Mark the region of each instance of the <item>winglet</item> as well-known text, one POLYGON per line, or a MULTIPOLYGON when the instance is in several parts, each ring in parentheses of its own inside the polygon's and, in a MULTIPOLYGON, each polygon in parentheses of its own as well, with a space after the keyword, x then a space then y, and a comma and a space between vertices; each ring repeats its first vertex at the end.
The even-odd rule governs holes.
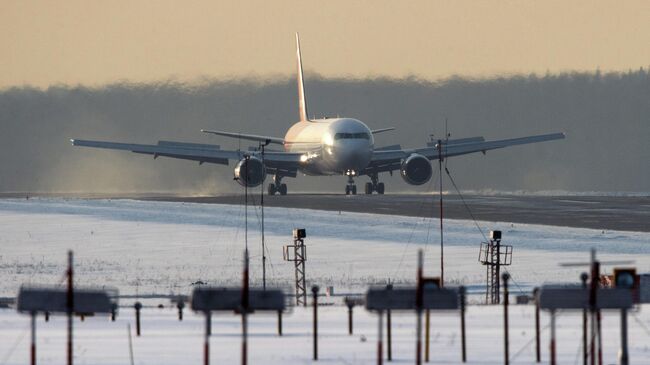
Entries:
POLYGON ((302 66, 299 35, 300 34, 296 33, 296 44, 297 66, 297 82, 298 86, 299 108, 299 113, 300 121, 309 121, 308 117, 306 99, 304 87, 303 73, 302 66))

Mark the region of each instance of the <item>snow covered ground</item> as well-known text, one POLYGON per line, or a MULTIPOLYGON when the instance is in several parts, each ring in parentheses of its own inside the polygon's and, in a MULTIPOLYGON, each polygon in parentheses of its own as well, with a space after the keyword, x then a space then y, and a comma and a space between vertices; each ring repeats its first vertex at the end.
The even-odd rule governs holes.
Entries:
MULTIPOLYGON (((187 313, 182 323, 177 320, 175 310, 171 308, 160 309, 146 307, 142 315, 142 337, 135 337, 134 310, 122 308, 115 323, 103 317, 88 318, 84 321, 75 320, 75 363, 105 365, 130 364, 127 325, 131 326, 135 364, 169 365, 190 364, 203 364, 204 316, 187 313)), ((312 364, 311 309, 295 308, 283 317, 283 337, 276 336, 277 319, 275 315, 261 313, 250 316, 249 364, 312 364)), ((347 308, 340 306, 319 307, 319 364, 376 364, 377 316, 358 307, 354 312, 354 336, 347 335, 347 308)), ((503 364, 503 343, 502 308, 498 306, 470 306, 467 313, 467 355, 469 364, 503 364)), ((5 309, 0 311, 0 364, 27 364, 29 360, 29 317, 5 309)), ((446 312, 431 314, 431 364, 461 364, 459 314, 446 312)), ((215 314, 213 318, 210 356, 212 364, 238 364, 240 358, 241 324, 240 317, 230 314, 215 314)), ((520 306, 510 307, 510 364, 535 364, 534 306, 520 306)), ((63 364, 65 360, 66 323, 64 317, 52 317, 47 323, 39 316, 37 327, 37 352, 39 364, 63 364)), ((580 364, 581 315, 561 312, 558 316, 558 364, 580 364)), ((629 347, 631 364, 650 364, 650 309, 646 305, 642 311, 629 314, 629 347)), ((393 314, 393 359, 396 364, 413 363, 415 350, 415 316, 411 314, 393 314)), ((603 355, 605 364, 615 364, 619 342, 619 315, 608 311, 603 317, 603 355)), ((547 313, 542 312, 541 320, 542 326, 541 337, 542 363, 548 363, 549 330, 547 313)))
MULTIPOLYGON (((0 296, 15 296, 21 284, 60 284, 64 273, 67 249, 75 250, 76 285, 104 285, 118 288, 121 294, 188 294, 196 281, 230 286, 239 284, 244 243, 244 208, 240 206, 114 200, 50 199, 0 199, 0 296)), ((439 275, 439 234, 437 221, 410 217, 267 208, 265 212, 269 283, 291 291, 292 265, 282 260, 282 246, 290 243, 292 228, 307 228, 307 285, 334 286, 335 292, 364 292, 368 283, 383 284, 389 279, 397 283, 414 282, 417 249, 425 249, 425 275, 439 275)), ((640 272, 650 272, 650 233, 607 231, 498 222, 478 222, 483 230, 502 229, 505 243, 514 245, 513 265, 508 268, 514 279, 513 292, 526 291, 545 282, 577 282, 579 273, 587 268, 560 268, 560 262, 588 261, 590 247, 596 247, 601 260, 633 260, 640 272)), ((189 315, 187 320, 179 324, 172 309, 150 309, 144 311, 144 337, 134 340, 136 363, 167 364, 196 363, 201 361, 202 317, 189 315)), ((285 337, 274 337, 275 316, 252 316, 251 363, 310 363, 310 313, 299 308, 285 318, 285 337)), ((346 310, 338 306, 322 308, 322 361, 326 363, 374 363, 376 322, 373 315, 357 309, 357 334, 349 338, 346 334, 346 310)), ((446 220, 445 225, 445 278, 448 283, 465 285, 478 294, 485 279, 485 268, 477 262, 479 244, 484 238, 472 221, 446 220)), ((78 326, 77 363, 109 364, 128 363, 126 323, 132 322, 132 310, 124 309, 115 324, 95 317, 78 326)), ((468 312, 469 363, 492 364, 502 363, 500 308, 473 305, 468 312)), ((26 363, 29 319, 10 310, 0 310, 0 363, 26 363)), ((432 358, 434 363, 459 363, 458 315, 436 315, 433 323, 432 358)), ((228 315, 215 317, 212 352, 215 363, 238 362, 238 318, 228 315)), ((518 306, 512 311, 512 357, 523 347, 513 363, 533 363, 531 306, 518 306)), ((64 322, 59 317, 46 324, 39 322, 39 363, 63 363, 64 322)), ((645 309, 630 319, 632 363, 650 363, 650 316, 645 309)), ((578 315, 562 314, 560 322, 560 346, 561 363, 576 363, 580 325, 578 315)), ((413 362, 413 315, 400 315, 395 323, 394 356, 402 362, 413 362)), ((248 239, 253 283, 261 284, 260 212, 250 208, 248 239)), ((605 315, 605 345, 606 363, 616 362, 618 315, 605 315)), ((476 304, 482 297, 474 295, 471 301, 476 304)))

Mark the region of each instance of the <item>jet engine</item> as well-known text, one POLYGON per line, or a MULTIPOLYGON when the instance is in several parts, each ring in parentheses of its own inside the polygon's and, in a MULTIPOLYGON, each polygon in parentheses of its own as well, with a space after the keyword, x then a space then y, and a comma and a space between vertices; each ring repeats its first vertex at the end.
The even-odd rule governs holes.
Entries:
POLYGON ((255 157, 250 157, 247 159, 243 159, 236 164, 234 171, 234 179, 242 186, 255 187, 260 185, 265 180, 266 174, 266 170, 262 161, 255 157))
POLYGON ((403 161, 400 170, 401 177, 409 184, 414 185, 422 185, 429 181, 432 175, 432 168, 429 160, 425 157, 419 154, 413 153, 403 161))

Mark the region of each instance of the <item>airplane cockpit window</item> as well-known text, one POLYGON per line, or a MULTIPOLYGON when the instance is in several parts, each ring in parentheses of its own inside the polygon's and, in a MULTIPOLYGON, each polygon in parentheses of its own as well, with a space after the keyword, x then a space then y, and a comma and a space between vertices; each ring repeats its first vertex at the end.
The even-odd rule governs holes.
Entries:
POLYGON ((335 140, 344 139, 362 139, 369 140, 369 136, 367 133, 361 132, 359 133, 336 133, 334 137, 335 140))

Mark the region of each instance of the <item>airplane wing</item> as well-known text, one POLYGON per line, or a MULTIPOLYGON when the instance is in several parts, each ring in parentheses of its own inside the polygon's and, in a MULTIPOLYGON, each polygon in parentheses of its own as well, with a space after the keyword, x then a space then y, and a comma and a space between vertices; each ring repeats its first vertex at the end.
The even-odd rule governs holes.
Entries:
POLYGON ((206 130, 202 129, 201 132, 205 133, 212 134, 234 138, 239 139, 254 140, 252 141, 264 142, 267 144, 272 143, 284 145, 284 139, 275 137, 257 135, 249 134, 235 133, 222 131, 206 130))
MULTIPOLYGON (((72 146, 77 146, 109 149, 130 151, 135 153, 153 155, 154 158, 163 157, 197 161, 201 164, 206 163, 210 163, 228 165, 229 160, 241 160, 247 155, 262 158, 260 151, 223 150, 217 145, 191 143, 168 141, 159 141, 156 145, 138 144, 98 141, 89 140, 71 139, 72 146)), ((263 158, 266 166, 273 172, 281 169, 286 176, 294 175, 301 161, 302 154, 296 153, 277 151, 265 151, 263 158)))
POLYGON ((370 164, 361 174, 366 174, 390 171, 400 169, 402 160, 414 153, 420 154, 431 160, 436 160, 440 157, 445 158, 479 152, 486 153, 486 151, 519 145, 556 140, 565 138, 565 133, 553 133, 551 134, 537 135, 518 138, 490 141, 486 141, 481 137, 476 137, 445 141, 443 139, 440 152, 436 143, 428 143, 428 147, 409 149, 396 149, 392 150, 382 149, 374 151, 370 164))
POLYGON ((395 128, 394 127, 390 127, 388 128, 384 128, 372 130, 371 131, 372 134, 376 134, 395 130, 395 128))

